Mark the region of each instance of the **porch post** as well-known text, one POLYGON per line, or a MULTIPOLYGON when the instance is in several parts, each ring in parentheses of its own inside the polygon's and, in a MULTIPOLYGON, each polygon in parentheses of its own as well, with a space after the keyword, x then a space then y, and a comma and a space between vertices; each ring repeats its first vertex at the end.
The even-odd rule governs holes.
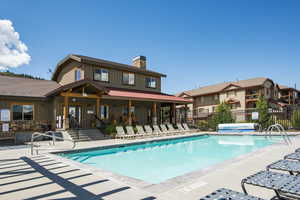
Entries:
POLYGON ((172 123, 175 124, 176 124, 176 105, 174 102, 172 105, 172 123))
POLYGON ((153 125, 157 125, 157 106, 156 102, 153 102, 153 106, 152 111, 153 109, 153 116, 152 114, 153 118, 152 121, 153 125))
POLYGON ((185 117, 184 121, 187 122, 187 115, 188 107, 186 103, 185 106, 185 117))
POLYGON ((69 115, 68 117, 69 113, 69 101, 68 92, 67 94, 64 98, 64 122, 63 127, 65 130, 69 129, 69 115))
POLYGON ((129 100, 128 103, 128 125, 132 125, 132 121, 131 110, 131 100, 129 100))
POLYGON ((96 99, 96 115, 100 120, 100 111, 99 113, 100 109, 100 97, 96 99))

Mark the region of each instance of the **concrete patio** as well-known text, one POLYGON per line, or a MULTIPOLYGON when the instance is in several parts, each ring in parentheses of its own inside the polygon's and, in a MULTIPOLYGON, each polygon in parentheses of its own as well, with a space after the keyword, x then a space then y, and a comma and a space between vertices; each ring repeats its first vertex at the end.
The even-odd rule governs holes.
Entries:
MULTIPOLYGON (((283 156, 294 151, 296 148, 300 147, 300 137, 294 137, 292 145, 276 144, 250 154, 241 158, 228 161, 208 170, 200 176, 193 177, 181 183, 177 183, 165 190, 150 189, 132 186, 121 180, 113 179, 109 179, 91 171, 71 164, 62 162, 54 158, 47 156, 48 151, 42 151, 40 155, 35 156, 31 156, 29 148, 25 146, 15 149, 9 149, 1 148, 0 153, 0 199, 7 199, 11 200, 18 199, 173 199, 198 199, 216 189, 223 187, 239 191, 241 191, 240 183, 243 178, 263 169, 272 162, 283 158, 283 156)), ((133 140, 101 140, 90 142, 81 142, 77 144, 77 149, 127 143, 133 142, 133 140)), ((249 193, 266 199, 270 198, 274 195, 273 191, 263 189, 256 187, 247 187, 249 193)), ((61 146, 67 148, 71 144, 61 143, 61 146)), ((139 141, 150 140, 154 138, 134 140, 134 142, 139 141)))

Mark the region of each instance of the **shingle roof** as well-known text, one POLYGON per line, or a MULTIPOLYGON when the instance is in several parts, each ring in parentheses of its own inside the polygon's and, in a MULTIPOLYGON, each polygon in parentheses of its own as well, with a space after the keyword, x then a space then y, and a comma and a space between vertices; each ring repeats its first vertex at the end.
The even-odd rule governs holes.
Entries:
POLYGON ((231 85, 234 85, 243 88, 258 86, 262 85, 266 80, 270 80, 270 79, 263 77, 258 77, 260 78, 255 78, 244 80, 237 81, 233 82, 226 82, 213 85, 206 86, 191 90, 185 91, 183 92, 191 96, 197 96, 207 94, 216 93, 221 91, 225 88, 231 85))
POLYGON ((80 55, 70 54, 58 63, 52 77, 52 80, 55 80, 60 71, 63 64, 69 60, 74 60, 80 63, 92 64, 97 65, 101 65, 104 67, 110 67, 116 69, 124 70, 127 71, 140 73, 148 75, 159 76, 166 77, 166 75, 164 74, 149 70, 143 69, 130 65, 123 64, 106 60, 80 55))
POLYGON ((54 81, 46 80, 39 80, 26 78, 14 77, 0 75, 0 96, 11 96, 32 97, 45 97, 46 94, 51 91, 61 86, 61 85, 54 81))

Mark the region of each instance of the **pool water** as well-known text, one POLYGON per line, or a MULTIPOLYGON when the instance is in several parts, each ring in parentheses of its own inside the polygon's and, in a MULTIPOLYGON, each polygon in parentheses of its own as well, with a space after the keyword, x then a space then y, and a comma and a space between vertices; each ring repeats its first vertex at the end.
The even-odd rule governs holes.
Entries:
POLYGON ((268 139, 263 136, 229 136, 207 135, 200 136, 160 141, 143 144, 114 148, 98 150, 85 151, 74 153, 65 153, 60 155, 70 159, 108 171, 142 180, 146 182, 156 184, 177 176, 183 175, 190 172, 207 168, 211 166, 222 162, 262 148, 280 141, 282 137, 273 137, 268 139))

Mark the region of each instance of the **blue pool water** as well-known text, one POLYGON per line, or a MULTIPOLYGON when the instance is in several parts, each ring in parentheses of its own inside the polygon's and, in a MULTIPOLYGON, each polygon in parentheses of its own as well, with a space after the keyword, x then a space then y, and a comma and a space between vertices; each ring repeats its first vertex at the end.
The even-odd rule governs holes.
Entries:
POLYGON ((83 152, 60 154, 63 156, 76 161, 102 169, 111 171, 115 173, 143 180, 147 182, 156 184, 171 178, 197 170, 204 169, 211 166, 236 157, 259 149, 275 143, 282 139, 279 137, 272 137, 272 139, 267 139, 263 136, 213 136, 204 135, 201 136, 161 141, 137 145, 100 150, 83 151, 83 152))

